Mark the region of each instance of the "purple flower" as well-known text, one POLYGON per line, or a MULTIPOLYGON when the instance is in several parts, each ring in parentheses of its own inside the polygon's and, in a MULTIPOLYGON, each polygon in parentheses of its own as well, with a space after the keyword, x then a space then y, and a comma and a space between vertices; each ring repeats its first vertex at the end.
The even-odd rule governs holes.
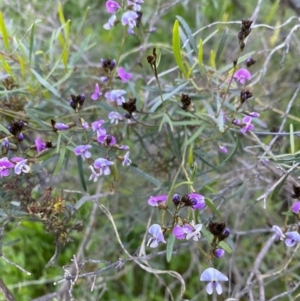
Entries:
POLYGON ((130 166, 132 162, 129 158, 129 152, 130 154, 129 150, 125 155, 122 163, 122 166, 130 166))
POLYGON ((14 164, 9 161, 7 157, 5 157, 0 159, 0 177, 5 177, 9 176, 9 169, 14 167, 14 164))
POLYGON ((256 112, 251 112, 247 114, 249 116, 253 118, 256 118, 260 116, 260 114, 256 112))
POLYGON ((136 26, 136 19, 138 18, 138 14, 134 11, 126 11, 122 16, 122 20, 121 18, 122 24, 123 26, 128 25, 129 28, 132 29, 136 26))
POLYGON ((108 116, 108 119, 109 117, 111 123, 113 123, 118 124, 120 119, 121 121, 122 119, 121 113, 120 115, 118 112, 114 111, 112 112, 110 112, 108 116))
POLYGON ((100 136, 105 135, 106 133, 106 129, 101 127, 103 126, 102 125, 106 122, 103 120, 97 120, 99 121, 92 122, 91 126, 93 130, 93 132, 97 132, 97 137, 100 136))
POLYGON ((159 205, 159 203, 161 203, 165 204, 167 200, 168 196, 166 195, 160 195, 156 196, 150 196, 150 198, 148 200, 148 205, 155 207, 158 207, 159 205))
POLYGON ((254 129, 254 125, 252 123, 251 125, 252 118, 249 116, 245 116, 242 120, 243 125, 241 129, 241 132, 244 134, 246 134, 247 131, 252 131, 254 129))
POLYGON ((283 240, 285 237, 285 236, 282 231, 281 228, 276 225, 273 225, 272 229, 276 236, 276 240, 277 239, 283 240))
POLYGON ((113 90, 109 92, 106 92, 105 97, 111 101, 113 102, 114 101, 118 104, 116 105, 121 105, 125 102, 125 98, 122 96, 126 94, 126 91, 124 90, 113 90))
POLYGON ((54 128, 58 130, 62 130, 61 131, 69 129, 69 126, 67 124, 61 123, 55 123, 54 128))
POLYGON ((102 76, 101 78, 100 76, 100 80, 103 84, 104 83, 108 81, 108 77, 102 76))
POLYGON ((196 193, 192 193, 188 194, 188 195, 191 201, 192 205, 191 207, 195 210, 200 210, 204 208, 205 208, 206 205, 204 199, 205 199, 204 196, 201 195, 196 193))
POLYGON ((120 145, 122 146, 116 147, 120 150, 128 150, 129 148, 129 147, 125 145, 120 145))
POLYGON ((20 141, 20 142, 24 140, 24 136, 23 133, 19 133, 17 137, 18 141, 20 141))
POLYGON ((174 194, 172 200, 175 206, 178 206, 180 203, 181 198, 179 194, 174 194))
POLYGON ((81 125, 84 130, 88 130, 89 126, 88 122, 81 118, 81 125))
POLYGON ((298 232, 297 231, 293 231, 291 232, 286 232, 285 234, 287 238, 285 239, 285 243, 287 247, 291 247, 295 245, 297 243, 295 242, 300 242, 300 236, 298 232))
POLYGON ((116 144, 116 140, 114 136, 107 134, 103 135, 97 136, 97 141, 103 145, 107 147, 110 146, 114 146, 112 145, 116 144))
POLYGON ((110 30, 115 24, 116 19, 116 15, 112 15, 109 19, 108 22, 103 25, 103 28, 107 30, 110 30))
POLYGON ((95 171, 94 167, 90 165, 89 168, 91 169, 92 173, 89 179, 91 181, 92 179, 95 183, 97 181, 100 176, 100 174, 95 171))
POLYGON ((220 258, 224 255, 225 251, 223 249, 219 248, 220 249, 215 249, 214 251, 214 255, 216 258, 220 258))
POLYGON ((151 225, 148 231, 152 236, 148 241, 147 246, 150 246, 151 248, 155 248, 157 247, 159 242, 167 243, 166 242, 164 239, 164 238, 161 227, 157 224, 152 224, 154 225, 151 225))
POLYGON ((242 68, 240 69, 235 72, 233 77, 239 82, 244 85, 246 81, 247 80, 251 80, 251 73, 246 69, 242 68))
POLYGON ((128 6, 129 6, 133 9, 132 10, 136 11, 140 11, 141 9, 141 5, 138 5, 144 2, 142 1, 144 0, 127 0, 128 6))
POLYGON ((4 138, 2 142, 2 147, 3 147, 8 150, 10 149, 10 144, 8 138, 4 138))
POLYGON ((201 237, 201 233, 200 232, 202 228, 202 224, 198 224, 196 225, 192 225, 193 230, 188 233, 187 232, 186 239, 187 240, 188 240, 192 238, 194 241, 198 241, 201 237))
POLYGON ((227 149, 227 148, 221 145, 219 145, 219 148, 222 153, 226 154, 228 150, 227 149))
POLYGON ((123 67, 119 67, 121 68, 118 68, 118 75, 121 79, 123 83, 125 83, 131 79, 132 78, 132 74, 126 72, 124 68, 123 67))
POLYGON ((99 98, 102 94, 101 90, 100 89, 98 84, 96 82, 94 92, 91 96, 91 98, 95 101, 99 99, 99 98))
POLYGON ((121 6, 116 1, 108 0, 106 3, 106 8, 108 13, 112 13, 112 14, 116 12, 121 6))
POLYGON ((30 171, 30 167, 26 164, 28 160, 20 157, 15 157, 10 159, 11 162, 16 163, 15 167, 14 165, 14 173, 18 175, 22 173, 20 172, 27 173, 30 171))
POLYGON ((38 154, 39 153, 45 149, 46 149, 46 144, 44 141, 43 143, 40 137, 38 137, 35 139, 35 143, 38 154))
POLYGON ((172 233, 177 239, 181 240, 185 239, 187 233, 192 232, 193 228, 189 224, 185 224, 183 225, 175 225, 173 229, 172 233))
POLYGON ((293 213, 298 214, 299 214, 300 210, 300 202, 298 202, 300 201, 296 202, 293 204, 291 209, 293 213))
POLYGON ((91 153, 88 150, 93 146, 89 145, 78 145, 80 146, 76 146, 74 150, 75 155, 77 156, 81 155, 81 156, 84 161, 86 157, 87 159, 91 157, 91 153))
POLYGON ((99 169, 99 176, 103 175, 101 174, 108 175, 110 174, 110 170, 109 166, 113 165, 115 163, 113 162, 103 158, 97 158, 94 163, 94 167, 95 169, 99 169))
POLYGON ((204 270, 200 277, 200 281, 210 282, 206 285, 206 290, 207 294, 211 295, 213 292, 213 288, 215 288, 218 295, 221 295, 222 293, 222 287, 220 283, 218 282, 223 281, 228 281, 228 277, 223 274, 217 270, 213 268, 206 268, 208 269, 204 270))

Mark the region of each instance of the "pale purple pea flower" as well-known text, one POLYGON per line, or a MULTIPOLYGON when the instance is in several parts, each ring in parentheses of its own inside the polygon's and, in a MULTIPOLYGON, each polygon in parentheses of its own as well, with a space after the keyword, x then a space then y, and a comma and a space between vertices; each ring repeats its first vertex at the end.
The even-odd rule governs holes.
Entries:
POLYGON ((157 224, 152 224, 154 225, 151 225, 148 231, 152 236, 153 237, 150 237, 147 243, 147 247, 148 246, 151 248, 155 248, 157 247, 159 242, 166 243, 166 242, 164 239, 164 237, 162 231, 161 226, 157 224))
POLYGON ((115 163, 113 162, 103 158, 97 158, 94 163, 94 167, 95 169, 99 169, 99 176, 103 175, 101 174, 108 175, 111 173, 109 166, 113 165, 115 163))
POLYGON ((130 152, 127 152, 124 157, 122 164, 122 166, 130 166, 132 162, 129 158, 129 156, 130 152))
POLYGON ((191 232, 193 231, 193 227, 188 224, 183 224, 185 225, 175 225, 173 229, 172 233, 177 239, 181 240, 185 239, 186 235, 191 232))
POLYGON ((167 200, 168 196, 166 195, 160 195, 156 196, 150 196, 150 198, 148 200, 148 205, 155 207, 158 207, 159 205, 159 203, 161 203, 165 204, 167 200))
POLYGON ((54 128, 61 131, 69 129, 69 126, 67 124, 61 123, 55 123, 54 128))
POLYGON ((108 81, 108 77, 102 76, 101 78, 100 76, 100 80, 103 84, 104 83, 108 81))
POLYGON ((15 157, 10 159, 11 162, 16 163, 15 167, 14 165, 14 170, 15 174, 20 175, 22 171, 24 173, 29 173, 30 169, 29 165, 26 164, 28 160, 20 157, 15 157))
POLYGON ((252 118, 250 116, 246 116, 242 119, 243 127, 241 128, 241 132, 244 134, 246 134, 247 131, 252 131, 254 129, 254 125, 252 123, 251 125, 252 118))
POLYGON ((197 224, 192 226, 193 230, 191 232, 187 233, 186 238, 186 240, 188 240, 192 238, 194 241, 198 241, 201 237, 201 233, 200 232, 202 228, 202 224, 197 224))
POLYGON ((112 14, 114 13, 121 7, 119 3, 115 1, 109 0, 106 2, 106 6, 107 12, 112 14))
POLYGON ((100 89, 98 84, 96 82, 94 92, 91 96, 91 98, 95 101, 99 99, 99 98, 102 94, 101 90, 100 89))
POLYGON ((130 147, 126 145, 122 145, 117 148, 120 150, 128 150, 129 148, 130 147))
POLYGON ((103 145, 106 146, 114 146, 112 145, 116 144, 116 140, 114 136, 107 134, 103 135, 97 136, 97 141, 103 145))
POLYGON ((210 282, 206 285, 206 290, 207 294, 211 295, 213 293, 213 289, 215 288, 218 295, 221 295, 222 293, 222 287, 220 283, 218 282, 223 281, 228 281, 228 277, 223 274, 217 270, 213 268, 206 268, 208 269, 204 270, 200 277, 200 281, 210 282))
POLYGON ((293 213, 298 214, 299 214, 300 210, 300 202, 298 202, 300 201, 296 202, 293 204, 291 209, 293 213))
POLYGON ((77 156, 81 155, 81 156, 84 161, 86 157, 87 159, 91 157, 91 152, 90 154, 89 149, 93 146, 89 145, 78 145, 80 146, 76 146, 74 150, 75 155, 77 156))
POLYGON ((126 70, 122 67, 120 67, 119 69, 118 67, 117 73, 118 71, 118 75, 121 79, 123 83, 126 83, 128 81, 132 78, 132 74, 129 73, 125 71, 126 70))
POLYGON ((38 153, 39 153, 44 150, 46 149, 46 144, 44 141, 43 143, 40 137, 37 137, 35 140, 35 145, 38 153))
POLYGON ((109 117, 111 123, 114 124, 112 123, 118 124, 120 119, 121 121, 122 119, 122 115, 119 113, 115 111, 111 112, 110 112, 108 116, 108 119, 109 117))
POLYGON ((297 231, 293 231, 291 232, 286 232, 285 234, 287 238, 285 239, 285 243, 287 247, 292 247, 297 243, 295 242, 300 242, 300 235, 297 231))
POLYGON ((113 15, 109 18, 108 22, 103 25, 103 28, 107 30, 109 30, 113 27, 114 27, 116 19, 116 15, 113 15))
POLYGON ((201 195, 196 193, 192 193, 188 194, 188 195, 191 201, 192 205, 191 207, 195 210, 200 210, 204 208, 205 208, 206 205, 204 199, 205 199, 204 196, 201 195))
POLYGON ((4 138, 2 142, 2 147, 8 150, 10 149, 10 144, 8 138, 4 138))
POLYGON ((117 104, 118 105, 123 105, 121 104, 125 102, 124 94, 125 96, 126 92, 125 90, 116 89, 118 90, 113 90, 109 92, 106 92, 105 97, 111 101, 111 102, 115 101, 117 104))
POLYGON ((97 181, 100 176, 100 174, 95 171, 94 167, 90 165, 89 168, 91 169, 92 173, 90 177, 89 178, 90 182, 92 179, 95 183, 97 181))
POLYGON ((1 177, 5 177, 9 176, 9 170, 10 168, 14 168, 15 165, 9 161, 7 157, 5 157, 0 159, 0 179, 1 177))
POLYGON ((142 2, 138 0, 127 0, 128 7, 129 5, 132 9, 132 10, 136 11, 140 11, 141 9, 141 5, 138 5, 144 2, 142 0, 142 2))
POLYGON ((276 239, 283 240, 284 240, 285 236, 282 231, 281 228, 276 225, 273 225, 272 227, 272 231, 275 233, 276 239))
POLYGON ((97 120, 99 121, 92 122, 91 126, 93 130, 93 132, 97 132, 97 137, 102 136, 106 134, 106 129, 101 126, 106 122, 103 120, 97 120))
POLYGON ((242 68, 240 69, 235 72, 233 77, 239 82, 244 85, 246 81, 251 80, 251 73, 246 69, 242 68))
POLYGON ((261 115, 259 113, 255 112, 251 112, 247 114, 249 115, 248 116, 252 117, 253 118, 257 118, 261 115))
POLYGON ((223 256, 225 252, 223 249, 219 248, 220 249, 216 249, 214 252, 214 256, 217 258, 219 258, 223 257, 223 256))
POLYGON ((138 18, 138 14, 134 11, 126 11, 122 16, 122 20, 121 18, 122 24, 123 26, 128 25, 129 28, 132 29, 136 26, 136 19, 138 18))
POLYGON ((81 125, 84 130, 88 130, 89 129, 89 125, 88 122, 83 119, 81 119, 81 125))

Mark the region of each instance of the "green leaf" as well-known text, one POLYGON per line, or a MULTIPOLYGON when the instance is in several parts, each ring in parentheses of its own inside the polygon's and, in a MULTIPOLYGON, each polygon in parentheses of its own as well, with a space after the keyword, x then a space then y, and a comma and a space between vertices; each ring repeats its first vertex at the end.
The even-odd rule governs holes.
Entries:
POLYGON ((191 144, 190 148, 189 146, 188 159, 188 163, 190 167, 192 167, 194 163, 194 154, 193 156, 194 152, 194 144, 191 144))
POLYGON ((238 135, 236 135, 236 142, 234 150, 232 152, 220 165, 223 165, 224 164, 232 158, 233 158, 235 154, 236 154, 239 147, 239 143, 240 144, 238 135))
POLYGON ((3 41, 5 47, 7 51, 10 51, 10 48, 8 36, 5 24, 2 13, 2 11, 0 11, 0 25, 3 41))
POLYGON ((159 187, 161 186, 161 182, 151 176, 152 175, 147 174, 143 171, 138 168, 131 165, 130 166, 129 168, 139 176, 143 177, 143 178, 152 183, 156 186, 159 187))
POLYGON ((276 196, 277 196, 281 188, 285 182, 289 175, 288 172, 283 179, 281 181, 276 187, 273 192, 271 196, 271 200, 273 201, 276 200, 276 196))
POLYGON ((212 200, 207 197, 205 197, 205 202, 207 206, 208 207, 212 210, 214 214, 216 214, 219 218, 221 215, 220 213, 214 205, 212 201, 212 200))
POLYGON ((85 192, 86 190, 87 192, 87 190, 84 174, 82 161, 82 157, 81 156, 77 156, 77 163, 79 176, 82 186, 85 192))
POLYGON ((210 53, 210 63, 213 68, 216 69, 216 63, 215 54, 214 50, 211 50, 210 53))
POLYGON ((59 172, 63 164, 65 157, 66 152, 66 148, 64 147, 63 146, 60 150, 60 153, 58 161, 55 169, 53 175, 56 176, 59 172))
POLYGON ((173 235, 169 235, 169 237, 167 241, 166 254, 167 263, 168 262, 170 262, 172 257, 173 249, 175 240, 175 236, 173 235))
POLYGON ((119 175, 118 170, 116 165, 113 165, 109 166, 111 172, 113 176, 115 181, 117 181, 119 179, 119 175))
POLYGON ((203 67, 203 41, 201 38, 199 42, 198 57, 198 61, 199 65, 203 67))
POLYGON ((280 0, 275 0, 271 8, 270 10, 269 8, 269 12, 265 19, 265 24, 270 24, 270 23, 274 16, 278 8, 278 6, 280 2, 280 0))
POLYGON ((56 96, 60 98, 61 97, 59 93, 49 82, 42 78, 42 76, 33 69, 31 69, 31 71, 39 82, 39 83, 45 87, 45 88, 51 92, 56 96))
POLYGON ((295 152, 295 146, 294 135, 293 124, 290 124, 290 140, 291 154, 294 154, 295 152))
POLYGON ((228 38, 228 29, 226 28, 223 33, 219 44, 218 47, 215 60, 217 64, 218 60, 219 62, 220 56, 225 46, 227 38, 228 38))
POLYGON ((31 64, 32 52, 33 52, 34 42, 34 37, 35 27, 35 23, 33 23, 31 28, 30 39, 29 55, 29 65, 31 64))
POLYGON ((179 29, 179 21, 177 20, 176 19, 173 28, 173 38, 172 40, 173 52, 175 59, 176 62, 183 75, 186 76, 186 71, 183 62, 181 54, 180 36, 179 29))
POLYGON ((181 162, 181 154, 179 144, 175 139, 174 135, 169 127, 167 129, 168 133, 168 137, 169 137, 172 150, 172 151, 176 158, 178 162, 181 162))
POLYGON ((1 54, 0 53, 0 58, 2 62, 4 68, 7 73, 11 75, 10 76, 14 77, 13 76, 13 74, 11 69, 9 65, 1 54))
POLYGON ((197 54, 197 48, 194 37, 191 30, 189 26, 183 18, 177 15, 176 17, 179 21, 181 23, 182 27, 186 34, 189 40, 190 45, 191 45, 195 55, 197 54))
POLYGON ((185 145, 187 146, 192 143, 195 139, 197 139, 204 129, 206 128, 206 124, 204 123, 202 123, 195 133, 191 136, 189 140, 186 141, 185 145))

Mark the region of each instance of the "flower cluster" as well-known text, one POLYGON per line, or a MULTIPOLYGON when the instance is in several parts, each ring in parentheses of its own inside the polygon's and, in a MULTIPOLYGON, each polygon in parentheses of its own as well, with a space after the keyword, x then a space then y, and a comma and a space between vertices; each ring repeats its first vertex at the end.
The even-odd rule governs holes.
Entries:
POLYGON ((28 161, 28 159, 25 159, 21 157, 16 157, 10 158, 4 157, 0 159, 0 178, 9 176, 10 174, 10 170, 13 169, 14 169, 14 174, 19 175, 23 172, 24 173, 29 173, 30 169, 30 166, 26 164, 28 161))
MULTIPOLYGON (((137 26, 138 19, 139 19, 141 15, 140 12, 141 8, 141 4, 145 1, 141 0, 127 0, 127 4, 126 8, 123 9, 128 9, 122 14, 121 18, 121 22, 123 26, 128 26, 128 31, 129 35, 134 33, 133 29, 137 26)), ((117 2, 112 0, 108 0, 106 3, 106 8, 108 13, 113 15, 109 18, 108 22, 103 25, 104 29, 109 30, 115 26, 119 21, 116 14, 117 12, 121 7, 121 5, 117 2)))

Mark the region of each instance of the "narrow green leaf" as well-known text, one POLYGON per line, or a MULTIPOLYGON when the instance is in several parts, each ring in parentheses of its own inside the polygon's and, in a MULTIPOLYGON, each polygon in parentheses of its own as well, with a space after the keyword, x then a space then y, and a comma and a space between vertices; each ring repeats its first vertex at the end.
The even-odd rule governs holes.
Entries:
POLYGON ((56 176, 59 172, 63 164, 66 152, 65 146, 64 148, 63 146, 60 150, 60 153, 58 161, 55 169, 53 175, 56 176))
POLYGON ((147 174, 143 171, 138 168, 131 165, 130 164, 130 169, 134 172, 139 176, 143 177, 144 178, 148 181, 154 184, 155 186, 160 187, 161 185, 160 181, 158 181, 155 177, 154 179, 151 175, 147 174))
POLYGON ((193 165, 193 170, 191 175, 190 178, 190 179, 193 183, 195 179, 197 175, 197 173, 198 167, 196 162, 194 162, 193 165))
POLYGON ((170 234, 168 239, 167 242, 166 252, 166 256, 167 262, 170 262, 172 257, 173 249, 175 240, 175 236, 172 234, 170 234))
POLYGON ((233 158, 235 154, 236 154, 239 147, 239 138, 237 134, 236 136, 236 142, 234 150, 232 152, 220 165, 223 165, 224 164, 232 158, 233 158))
POLYGON ((270 24, 270 23, 274 16, 278 8, 278 6, 280 2, 280 0, 275 0, 270 10, 269 11, 269 12, 265 19, 265 24, 270 24))
POLYGON ((295 146, 294 135, 293 124, 290 124, 290 140, 291 154, 294 154, 295 152, 295 146))
POLYGON ((219 61, 220 57, 221 54, 225 46, 227 38, 228 38, 228 30, 226 27, 223 33, 219 44, 218 47, 215 60, 216 64, 219 61))
POLYGON ((288 176, 289 176, 288 172, 283 179, 281 181, 276 187, 273 192, 271 196, 271 200, 273 201, 276 200, 276 196, 278 195, 281 188, 285 182, 288 176))
POLYGON ((179 68, 185 77, 186 73, 185 68, 183 62, 181 54, 180 38, 179 27, 179 21, 177 20, 176 19, 173 28, 173 38, 172 40, 173 52, 175 59, 176 62, 179 68))
POLYGON ((181 154, 179 144, 175 139, 174 135, 170 129, 169 126, 167 129, 168 133, 168 137, 169 137, 172 150, 172 151, 176 158, 178 162, 181 162, 181 154))
POLYGON ((43 86, 48 90, 54 94, 56 96, 60 98, 61 97, 59 93, 49 82, 42 78, 42 76, 33 69, 31 69, 31 71, 36 78, 42 86, 43 86))
POLYGON ((205 202, 207 206, 208 207, 212 210, 214 214, 215 214, 219 217, 221 216, 220 212, 219 212, 213 203, 212 200, 207 197, 205 197, 205 202))
POLYGON ((194 52, 194 55, 198 54, 197 53, 197 48, 195 40, 191 30, 189 26, 183 18, 177 15, 176 17, 179 21, 181 23, 182 27, 186 34, 189 40, 189 42, 194 52))
POLYGON ((21 72, 23 79, 25 76, 25 65, 24 61, 22 57, 18 55, 18 57, 20 65, 21 72))
POLYGON ((81 156, 77 156, 77 164, 79 176, 82 186, 85 192, 86 190, 87 192, 87 190, 84 174, 82 161, 82 157, 81 156))
POLYGON ((0 58, 2 62, 4 68, 7 73, 11 75, 10 76, 14 77, 13 76, 13 74, 11 69, 9 65, 1 54, 0 53, 0 58))
POLYGON ((197 139, 202 132, 206 127, 206 125, 207 124, 203 123, 201 125, 195 133, 191 136, 189 140, 186 141, 185 145, 187 146, 192 143, 195 139, 197 139))
POLYGON ((169 125, 172 132, 174 131, 174 129, 172 121, 167 113, 166 115, 165 113, 165 123, 166 121, 169 125))
POLYGON ((58 134, 57 143, 56 152, 59 153, 61 140, 62 136, 62 132, 59 131, 58 134))
MULTIPOLYGON (((63 12, 63 8, 61 2, 59 2, 58 5, 58 14, 61 25, 65 25, 66 22, 65 19, 63 12)), ((64 28, 65 38, 67 35, 67 30, 65 26, 64 28)))
POLYGON ((3 41, 4 44, 7 51, 10 51, 10 48, 8 36, 4 20, 2 13, 2 11, 0 11, 0 25, 3 41))
POLYGON ((188 163, 190 167, 192 167, 194 163, 194 145, 193 142, 189 148, 188 157, 188 163))
POLYGON ((11 134, 6 127, 4 127, 0 122, 0 131, 2 131, 6 133, 8 135, 10 135, 11 134))
POLYGON ((35 23, 33 23, 31 28, 30 39, 29 55, 29 65, 31 64, 32 52, 33 52, 34 44, 34 37, 35 27, 35 23))
MULTIPOLYGON (((201 232, 204 236, 209 242, 210 243, 211 243, 213 239, 213 235, 204 227, 202 227, 201 232)), ((232 253, 232 250, 230 246, 224 241, 223 241, 219 243, 219 246, 223 248, 224 250, 230 254, 232 253)))
POLYGON ((198 62, 200 66, 203 66, 203 41, 204 40, 200 39, 198 53, 198 62))
POLYGON ((213 68, 216 69, 216 64, 215 53, 212 49, 210 52, 210 63, 213 68))
POLYGON ((115 181, 117 181, 119 179, 119 175, 118 170, 116 165, 112 165, 109 167, 111 172, 113 176, 115 181))

